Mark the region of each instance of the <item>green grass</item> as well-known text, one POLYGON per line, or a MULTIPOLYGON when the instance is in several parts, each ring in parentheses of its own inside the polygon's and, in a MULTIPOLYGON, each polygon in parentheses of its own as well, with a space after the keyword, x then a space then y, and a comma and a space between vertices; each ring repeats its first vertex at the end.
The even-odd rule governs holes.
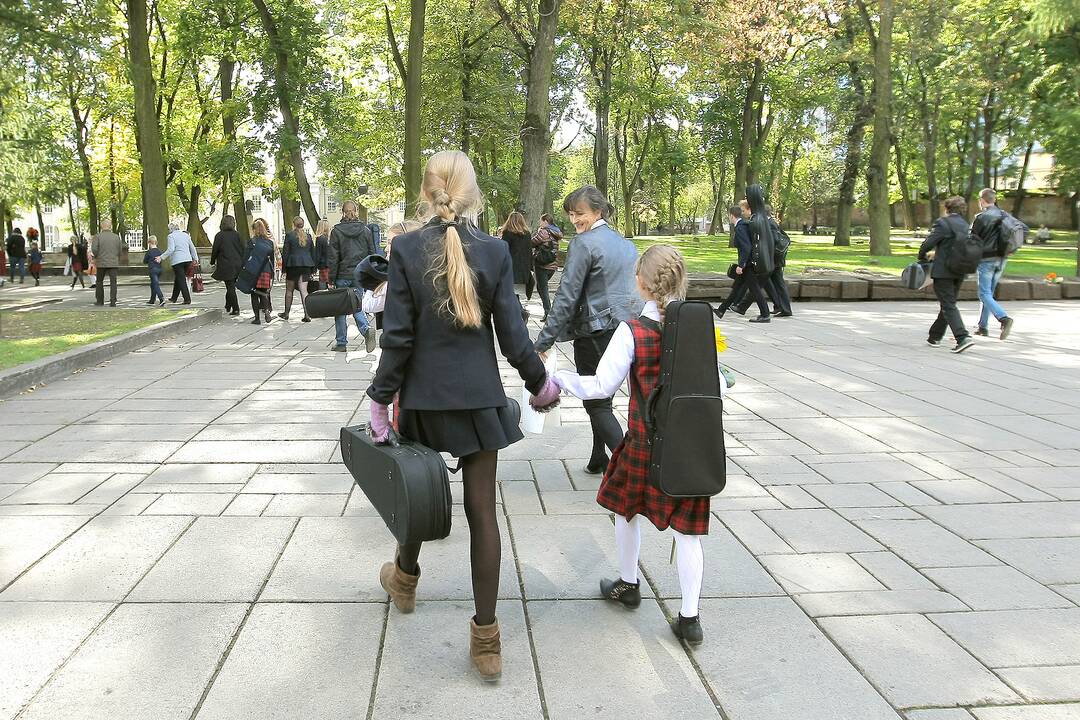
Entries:
MULTIPOLYGON (((817 236, 805 236, 801 233, 791 233, 792 243, 787 262, 787 273, 800 273, 806 268, 830 269, 852 271, 860 268, 897 275, 916 258, 919 244, 908 232, 894 232, 891 245, 892 255, 883 257, 870 257, 867 237, 853 237, 851 247, 833 247, 831 237, 817 236)), ((1027 245, 1010 258, 1005 271, 1006 276, 1042 277, 1051 271, 1063 276, 1076 276, 1076 254, 1075 235, 1056 233, 1050 244, 1042 245, 1027 245)), ((633 240, 640 250, 657 243, 666 243, 675 245, 685 257, 690 271, 724 273, 737 256, 735 249, 728 247, 728 236, 692 235, 638 237, 633 240)))
POLYGON ((29 362, 74 348, 192 313, 192 310, 177 311, 158 309, 152 310, 130 309, 62 310, 35 309, 24 311, 3 311, 0 315, 0 370, 29 362))

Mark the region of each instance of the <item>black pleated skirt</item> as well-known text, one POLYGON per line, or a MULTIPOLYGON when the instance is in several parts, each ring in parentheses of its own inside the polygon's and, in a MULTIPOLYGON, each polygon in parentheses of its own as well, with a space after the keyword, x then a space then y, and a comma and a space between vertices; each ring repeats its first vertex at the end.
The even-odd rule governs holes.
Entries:
POLYGON ((403 436, 440 452, 446 452, 458 458, 478 452, 500 450, 522 439, 523 435, 519 427, 517 414, 507 406, 466 410, 419 410, 401 409, 398 420, 400 431, 403 436))

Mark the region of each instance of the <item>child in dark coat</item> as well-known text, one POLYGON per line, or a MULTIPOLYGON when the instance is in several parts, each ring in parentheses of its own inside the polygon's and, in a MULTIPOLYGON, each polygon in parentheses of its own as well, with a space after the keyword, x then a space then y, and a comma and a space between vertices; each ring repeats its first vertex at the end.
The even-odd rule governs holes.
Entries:
POLYGON ((147 265, 151 287, 151 295, 150 300, 146 303, 151 305, 158 301, 159 305, 164 306, 165 302, 163 293, 160 287, 160 279, 162 272, 162 267, 159 258, 163 253, 157 246, 157 241, 156 236, 150 235, 148 239, 148 248, 143 257, 143 263, 147 265))

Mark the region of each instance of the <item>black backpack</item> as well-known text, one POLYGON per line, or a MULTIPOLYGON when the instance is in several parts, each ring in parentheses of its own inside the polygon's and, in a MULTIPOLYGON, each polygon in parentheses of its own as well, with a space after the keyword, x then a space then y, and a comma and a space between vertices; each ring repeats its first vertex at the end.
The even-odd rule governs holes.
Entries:
POLYGON ((666 307, 662 332, 662 347, 660 379, 646 401, 645 422, 651 448, 648 481, 666 495, 674 497, 707 497, 722 492, 726 482, 726 456, 723 434, 722 402, 711 305, 702 301, 674 301, 666 307))
POLYGON ((769 226, 772 231, 774 246, 774 258, 776 266, 784 266, 786 263, 786 259, 791 243, 790 238, 774 219, 769 217, 769 226))
POLYGON ((952 238, 946 249, 945 266, 948 271, 955 275, 966 275, 976 271, 984 256, 984 249, 982 240, 970 231, 964 222, 952 223, 946 218, 945 222, 952 233, 952 238))

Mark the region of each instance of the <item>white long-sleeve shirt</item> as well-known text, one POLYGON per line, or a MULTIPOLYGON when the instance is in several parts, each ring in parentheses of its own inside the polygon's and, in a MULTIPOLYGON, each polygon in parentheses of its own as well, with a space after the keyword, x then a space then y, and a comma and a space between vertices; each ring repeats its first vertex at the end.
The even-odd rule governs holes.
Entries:
POLYGON ((387 283, 382 283, 376 290, 372 291, 365 290, 362 297, 362 311, 366 313, 374 313, 383 312, 385 308, 387 283))
MULTIPOLYGON (((624 322, 618 325, 607 348, 600 360, 595 375, 583 376, 571 371, 557 371, 555 374, 561 387, 576 397, 586 400, 608 398, 614 396, 629 374, 635 355, 635 344, 633 332, 629 324, 624 322)), ((661 322, 657 304, 653 301, 647 301, 639 315, 661 322)), ((720 396, 726 395, 727 387, 725 382, 720 381, 720 396)))

